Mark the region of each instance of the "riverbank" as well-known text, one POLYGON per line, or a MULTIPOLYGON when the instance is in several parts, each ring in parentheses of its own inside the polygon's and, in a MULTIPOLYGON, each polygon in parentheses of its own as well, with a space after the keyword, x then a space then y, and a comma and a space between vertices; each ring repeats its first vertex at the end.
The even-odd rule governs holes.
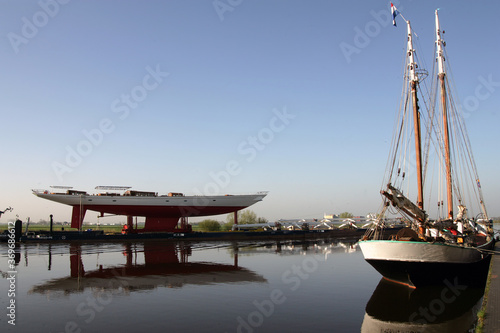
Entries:
MULTIPOLYGON (((483 307, 484 319, 479 324, 476 332, 482 332, 486 333, 491 332, 500 332, 500 276, 500 255, 495 253, 492 257, 486 290, 484 298, 483 307)), ((500 243, 498 240, 495 247, 495 252, 500 253, 500 243)))

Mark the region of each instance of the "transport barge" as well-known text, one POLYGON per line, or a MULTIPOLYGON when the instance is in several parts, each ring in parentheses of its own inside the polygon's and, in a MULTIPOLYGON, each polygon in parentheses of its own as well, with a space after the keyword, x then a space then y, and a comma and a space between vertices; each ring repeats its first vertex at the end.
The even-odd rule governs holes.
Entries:
MULTIPOLYGON (((105 233, 101 230, 73 231, 42 231, 25 233, 21 232, 16 235, 16 240, 22 242, 61 242, 84 241, 126 241, 155 239, 158 240, 176 240, 199 241, 211 240, 216 241, 221 240, 225 241, 230 240, 255 240, 278 239, 304 239, 327 238, 359 238, 369 229, 363 228, 348 227, 343 229, 323 229, 319 230, 315 229, 289 230, 285 229, 280 230, 246 231, 210 232, 162 232, 140 233, 105 233)), ((397 225, 383 230, 386 237, 396 234, 404 226, 397 225)), ((7 235, 0 235, 0 241, 7 241, 7 235)))

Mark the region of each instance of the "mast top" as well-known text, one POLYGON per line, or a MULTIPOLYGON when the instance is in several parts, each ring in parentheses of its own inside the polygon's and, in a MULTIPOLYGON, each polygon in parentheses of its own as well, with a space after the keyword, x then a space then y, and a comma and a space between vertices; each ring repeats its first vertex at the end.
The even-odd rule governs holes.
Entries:
POLYGON ((414 52, 412 38, 412 32, 411 27, 409 19, 408 21, 406 21, 407 25, 408 35, 408 43, 407 47, 409 60, 409 65, 408 63, 409 69, 409 77, 410 81, 418 81, 416 73, 416 69, 417 65, 414 59, 414 52))
POLYGON ((444 42, 441 38, 441 33, 438 14, 438 9, 436 9, 435 12, 436 35, 436 50, 437 56, 438 70, 438 74, 445 74, 444 60, 443 50, 444 42))

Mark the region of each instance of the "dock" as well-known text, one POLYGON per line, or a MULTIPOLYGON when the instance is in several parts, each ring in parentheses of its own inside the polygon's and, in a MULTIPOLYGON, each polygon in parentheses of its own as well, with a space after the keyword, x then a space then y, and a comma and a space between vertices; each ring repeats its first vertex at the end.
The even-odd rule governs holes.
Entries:
MULTIPOLYGON (((488 333, 500 333, 500 255, 496 254, 492 256, 490 284, 487 301, 486 312, 485 320, 484 321, 483 332, 488 333)), ((495 250, 497 253, 500 252, 500 241, 496 241, 495 250)))

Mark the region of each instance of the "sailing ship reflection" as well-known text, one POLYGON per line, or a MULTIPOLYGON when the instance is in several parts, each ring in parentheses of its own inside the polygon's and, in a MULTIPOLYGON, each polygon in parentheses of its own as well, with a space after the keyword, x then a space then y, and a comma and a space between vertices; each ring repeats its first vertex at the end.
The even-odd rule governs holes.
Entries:
POLYGON ((81 292, 87 289, 103 289, 126 293, 134 291, 149 290, 160 287, 179 288, 187 284, 204 285, 204 284, 266 282, 265 278, 245 268, 238 266, 238 257, 236 252, 234 256, 234 264, 223 264, 208 262, 188 262, 192 250, 190 246, 180 243, 167 243, 145 242, 124 244, 123 254, 125 258, 125 263, 108 267, 101 265, 95 270, 86 270, 83 263, 82 256, 88 254, 82 253, 81 244, 70 244, 70 276, 54 279, 33 287, 29 293, 50 294, 60 292, 67 294, 81 292))
POLYGON ((366 311, 361 329, 362 332, 468 332, 477 320, 476 314, 481 306, 485 287, 474 288, 459 284, 455 281, 445 281, 444 286, 440 286, 412 289, 388 281, 382 278, 372 295, 366 306, 366 311))

